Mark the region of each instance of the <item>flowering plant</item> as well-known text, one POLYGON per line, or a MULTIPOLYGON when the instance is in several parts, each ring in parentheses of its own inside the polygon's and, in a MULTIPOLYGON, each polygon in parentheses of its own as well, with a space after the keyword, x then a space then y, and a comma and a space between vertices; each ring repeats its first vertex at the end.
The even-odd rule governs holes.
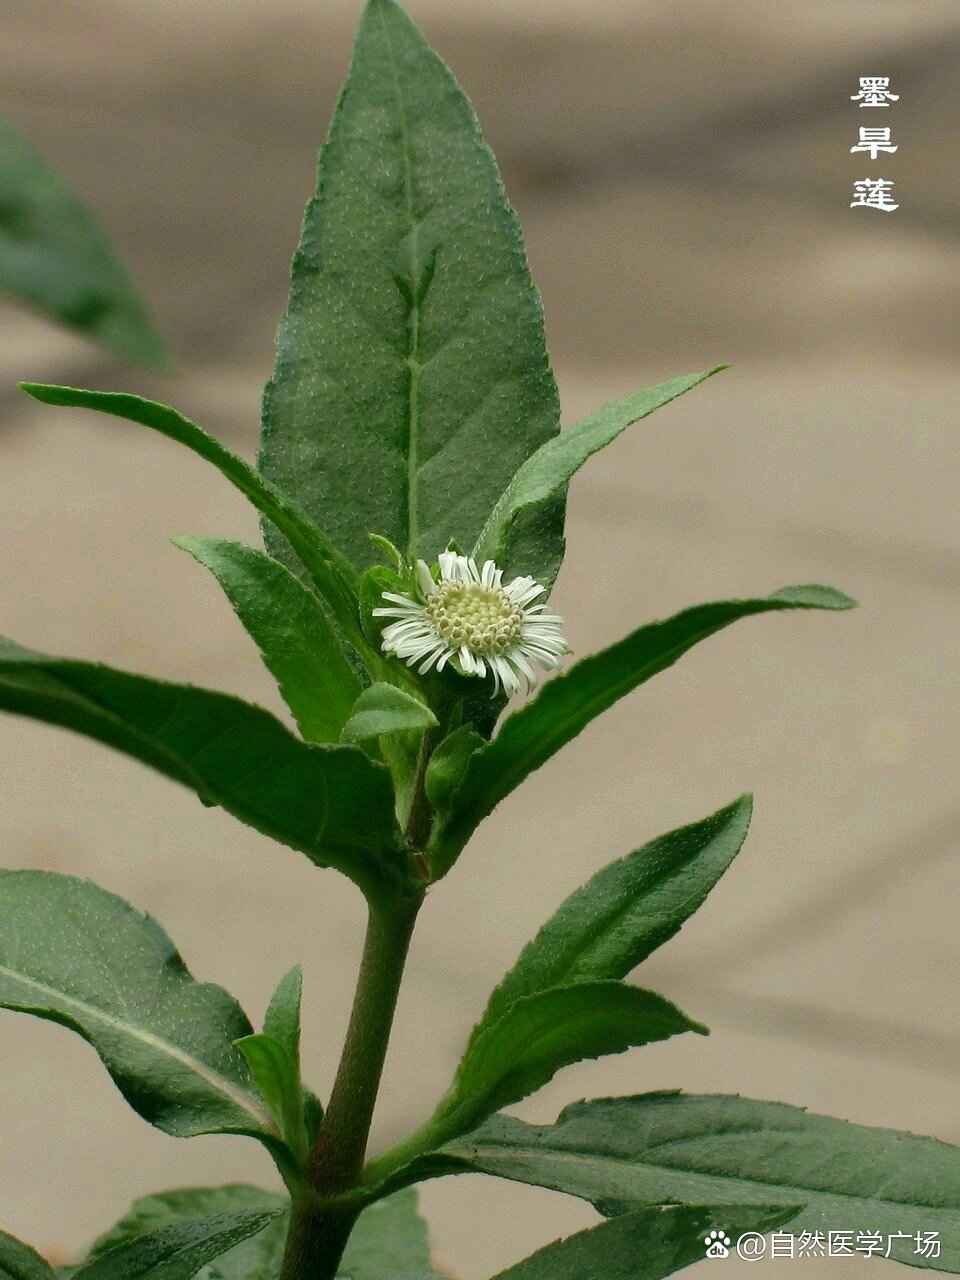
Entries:
MULTIPOLYGON (((606 650, 573 662, 548 597, 563 558, 566 487, 583 462, 633 424, 717 372, 675 378, 611 403, 561 434, 557 398, 518 228, 466 97, 394 0, 369 0, 304 223, 274 375, 264 394, 262 451, 255 469, 171 408, 131 395, 23 383, 39 402, 102 411, 166 434, 211 463, 260 511, 266 551, 218 538, 180 537, 175 542, 215 575, 274 677, 300 733, 241 699, 0 643, 0 706, 86 734, 163 772, 269 837, 352 879, 369 904, 368 932, 340 1065, 325 1105, 303 1082, 300 1057, 301 972, 282 977, 258 1032, 225 989, 194 980, 162 928, 104 889, 65 874, 0 871, 0 1005, 62 1023, 88 1040, 133 1109, 170 1135, 243 1134, 259 1142, 278 1168, 284 1194, 242 1186, 169 1192, 137 1202, 70 1273, 79 1280, 187 1280, 198 1272, 231 1280, 435 1277, 413 1188, 426 1178, 472 1171, 545 1187, 592 1202, 605 1220, 514 1265, 499 1280, 665 1276, 746 1236, 782 1227, 812 1240, 858 1223, 889 1234, 897 1260, 960 1272, 960 1151, 925 1138, 850 1125, 782 1104, 664 1092, 574 1103, 551 1125, 531 1126, 502 1113, 572 1063, 707 1029, 662 996, 624 980, 696 910, 740 850, 750 819, 750 797, 648 843, 598 873, 549 919, 489 997, 447 1091, 428 1118, 394 1146, 369 1156, 367 1142, 408 947, 428 889, 450 873, 481 820, 594 718, 717 631, 744 617, 784 610, 846 610, 854 602, 827 586, 790 587, 765 596, 704 604, 638 628, 606 650), (561 664, 567 667, 496 728, 509 696, 561 664), (939 1248, 919 1253, 901 1230, 903 1214, 939 1248)), ((27 1244, 0 1235, 0 1278, 52 1280, 55 1273, 27 1244)))

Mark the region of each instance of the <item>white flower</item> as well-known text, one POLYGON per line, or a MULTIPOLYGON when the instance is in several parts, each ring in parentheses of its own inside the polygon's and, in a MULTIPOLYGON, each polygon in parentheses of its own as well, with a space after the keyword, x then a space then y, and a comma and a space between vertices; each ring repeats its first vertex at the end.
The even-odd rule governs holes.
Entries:
POLYGON ((531 688, 538 681, 533 662, 546 669, 556 668, 568 648, 562 633, 562 618, 545 612, 546 602, 534 603, 547 589, 528 576, 520 577, 503 586, 503 573, 490 559, 479 569, 473 559, 448 551, 439 555, 440 580, 435 582, 428 566, 420 559, 416 565, 416 590, 409 596, 384 591, 383 598, 393 606, 373 609, 374 616, 396 618, 382 632, 382 647, 424 674, 435 666, 439 672, 448 662, 464 675, 493 676, 495 689, 511 694, 519 690, 521 673, 531 688))

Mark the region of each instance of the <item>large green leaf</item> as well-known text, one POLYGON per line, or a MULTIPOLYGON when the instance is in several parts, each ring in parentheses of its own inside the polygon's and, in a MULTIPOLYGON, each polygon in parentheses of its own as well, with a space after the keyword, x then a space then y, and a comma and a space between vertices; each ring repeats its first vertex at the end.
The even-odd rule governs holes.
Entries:
POLYGON ((534 992, 513 1002, 496 1022, 486 1023, 470 1043, 457 1072, 451 1095, 440 1109, 462 1131, 498 1109, 518 1101, 541 1087, 561 1068, 584 1059, 622 1052, 629 1048, 659 1041, 689 1030, 704 1034, 708 1031, 658 994, 615 981, 595 981, 534 992))
POLYGON ((190 1280, 211 1260, 231 1250, 244 1240, 264 1230, 277 1215, 277 1210, 240 1213, 224 1213, 163 1226, 100 1254, 74 1273, 74 1280, 190 1280))
MULTIPOLYGON (((412 1187, 372 1204, 360 1215, 337 1272, 346 1280, 436 1280, 436 1273, 432 1270, 426 1225, 417 1212, 417 1194, 412 1187)), ((243 1185, 216 1189, 194 1189, 161 1194, 138 1201, 120 1223, 94 1246, 94 1254, 136 1238, 146 1231, 190 1221, 204 1214, 286 1210, 287 1199, 243 1185)), ((202 1280, 273 1280, 280 1272, 287 1228, 286 1211, 263 1230, 215 1260, 202 1272, 202 1280)))
POLYGON ((354 746, 317 746, 303 743, 267 712, 234 697, 186 685, 171 684, 95 664, 45 656, 0 639, 0 708, 70 728, 135 757, 196 791, 206 805, 218 805, 263 833, 306 854, 320 866, 334 866, 355 881, 370 898, 406 884, 405 856, 393 812, 393 796, 388 772, 354 746))
POLYGON ((501 1018, 472 1036, 451 1086, 430 1119, 401 1142, 368 1162, 365 1180, 382 1188, 391 1184, 398 1170, 408 1169, 425 1154, 438 1149, 456 1134, 463 1134, 499 1108, 517 1102, 546 1084, 561 1068, 589 1058, 615 1054, 688 1031, 708 1034, 707 1028, 689 1018, 658 994, 615 981, 596 981, 542 991, 516 1000, 501 1018))
POLYGON ((9 1234, 0 1231, 0 1280, 54 1280, 55 1273, 51 1266, 32 1248, 9 1234))
POLYGON ((473 555, 479 564, 490 558, 505 570, 508 578, 516 574, 529 574, 545 585, 551 585, 559 567, 556 542, 549 525, 542 531, 533 521, 522 522, 520 518, 564 491, 571 478, 591 456, 612 442, 627 428, 726 367, 722 365, 707 371, 681 377, 631 394, 607 405, 545 443, 524 462, 510 482, 488 518, 473 550, 473 555), (521 534, 520 547, 513 547, 518 530, 521 534), (536 535, 544 532, 548 535, 543 540, 536 535))
POLYGON ((431 1264, 430 1246, 427 1225, 417 1211, 418 1200, 415 1189, 411 1188, 369 1205, 360 1216, 348 1243, 339 1267, 338 1276, 345 1280, 433 1280, 440 1280, 431 1264))
POLYGON ((24 138, 10 122, 0 117, 0 289, 34 305, 55 320, 102 343, 123 357, 156 365, 164 364, 164 347, 150 323, 132 282, 116 257, 103 230, 66 181, 24 138))
POLYGON ((517 962, 494 991, 474 1036, 502 1016, 517 999, 551 987, 601 979, 622 978, 674 934, 702 902, 742 846, 749 824, 752 805, 749 795, 700 822, 669 832, 603 869, 567 899, 522 952, 517 962))
POLYGON ((278 1146, 278 1130, 253 1088, 249 1071, 233 1042, 252 1030, 239 1004, 223 988, 194 981, 167 935, 155 921, 99 887, 76 878, 38 871, 0 871, 0 1006, 56 1021, 78 1032, 94 1047, 129 1104, 146 1120, 172 1135, 184 1137, 211 1132, 246 1133, 278 1146))
POLYGON ((179 537, 173 541, 214 573, 247 631, 257 645, 305 739, 317 743, 337 742, 362 687, 316 594, 309 589, 283 565, 262 552, 233 541, 217 538, 179 537))
MULTIPOLYGON (((529 279, 519 228, 469 103, 446 68, 394 0, 369 0, 357 36, 350 73, 320 158, 317 190, 306 211, 301 243, 294 260, 288 312, 280 328, 275 373, 265 392, 261 470, 325 526, 358 570, 373 562, 370 532, 385 535, 409 556, 434 560, 451 538, 469 548, 520 464, 558 429, 558 401, 544 346, 540 301, 529 279)), ((267 545, 279 559, 288 553, 269 527, 267 545)), ((559 555, 561 529, 557 518, 550 543, 559 555)))
POLYGON ((706 1257, 706 1242, 712 1230, 733 1241, 745 1233, 766 1232, 781 1226, 794 1216, 796 1208, 762 1209, 757 1205, 712 1207, 667 1206, 645 1207, 553 1243, 496 1276, 493 1280, 659 1280, 706 1257))
POLYGON ((913 1239, 896 1239, 890 1256, 902 1262, 960 1273, 960 1149, 928 1138, 886 1129, 865 1128, 786 1105, 737 1097, 656 1093, 633 1097, 577 1103, 565 1109, 554 1126, 532 1126, 504 1116, 494 1117, 478 1130, 444 1147, 451 1164, 444 1170, 435 1162, 430 1172, 475 1171, 542 1186, 584 1198, 612 1217, 645 1204, 676 1203, 722 1205, 807 1205, 791 1223, 791 1232, 874 1231, 884 1234, 938 1232, 942 1253, 936 1258, 918 1256, 913 1239))
POLYGON ((699 642, 741 618, 773 611, 800 609, 846 610, 855 603, 840 591, 818 585, 784 588, 769 597, 712 603, 689 608, 664 621, 644 625, 614 645, 575 664, 570 670, 547 683, 533 700, 507 718, 496 738, 473 754, 448 816, 441 816, 432 838, 430 862, 436 879, 446 873, 480 821, 521 782, 575 736, 596 717, 641 684, 668 667, 699 642))
POLYGON ((279 1275, 288 1223, 288 1197, 245 1185, 231 1185, 218 1188, 195 1188, 159 1193, 137 1200, 118 1223, 96 1241, 89 1254, 92 1258, 165 1227, 189 1223, 210 1215, 246 1213, 269 1213, 275 1215, 262 1231, 244 1240, 206 1265, 200 1273, 201 1280, 265 1280, 279 1275))
POLYGON ((351 643, 363 654, 369 656, 369 647, 360 627, 356 594, 357 579, 350 566, 326 535, 296 504, 263 478, 256 470, 176 410, 138 396, 24 382, 19 387, 42 403, 65 407, 76 407, 107 413, 147 427, 182 444, 217 468, 224 477, 249 499, 261 514, 280 529, 351 643))

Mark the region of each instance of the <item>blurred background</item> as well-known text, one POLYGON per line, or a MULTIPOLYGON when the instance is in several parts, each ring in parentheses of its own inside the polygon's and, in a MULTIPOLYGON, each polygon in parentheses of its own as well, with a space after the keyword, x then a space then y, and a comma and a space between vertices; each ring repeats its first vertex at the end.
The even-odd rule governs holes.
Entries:
MULTIPOLYGON (((630 432, 576 478, 569 507, 569 555, 555 595, 579 655, 691 602, 820 580, 860 599, 856 615, 774 617, 745 622, 707 643, 591 727, 493 816, 423 916, 399 1013, 374 1140, 387 1143, 422 1118, 443 1089, 488 991, 541 920, 595 868, 753 788, 758 806, 747 848, 701 912, 639 975, 714 1031, 566 1071, 517 1113, 545 1122, 570 1098, 668 1087, 747 1094, 959 1141, 957 956, 960 565, 957 537, 957 76, 960 24, 954 0, 809 0, 801 6, 683 0, 409 0, 409 9, 471 94, 523 225, 568 421, 630 389, 725 360, 734 367, 630 432), (849 208, 854 179, 894 177, 897 212, 849 208), (901 100, 890 110, 860 110, 850 99, 865 74, 888 74, 901 100), (899 151, 876 162, 849 152, 860 125, 891 125, 899 151)), ((31 646, 228 689, 283 712, 255 652, 211 578, 167 542, 177 532, 258 538, 253 515, 212 470, 172 444, 125 423, 37 406, 14 389, 17 378, 131 390, 169 401, 251 458, 293 249, 319 146, 346 66, 359 0, 6 0, 0 6, 1 107, 68 176, 109 228, 175 354, 175 378, 149 377, 8 303, 0 306, 1 632, 31 646)), ((298 960, 306 966, 306 1071, 322 1097, 333 1079, 364 919, 356 890, 131 762, 62 732, 6 718, 0 721, 1 861, 88 876, 160 918, 198 977, 227 984, 257 1021, 278 978, 298 960)), ((272 1185, 271 1165, 254 1144, 223 1137, 180 1142, 147 1128, 122 1102, 91 1050, 54 1025, 0 1014, 0 1224, 67 1257, 118 1218, 133 1197, 160 1188, 243 1180, 272 1185)), ((588 1206, 530 1189, 467 1177, 425 1187, 438 1255, 463 1280, 482 1280, 552 1237, 595 1220, 588 1206)))

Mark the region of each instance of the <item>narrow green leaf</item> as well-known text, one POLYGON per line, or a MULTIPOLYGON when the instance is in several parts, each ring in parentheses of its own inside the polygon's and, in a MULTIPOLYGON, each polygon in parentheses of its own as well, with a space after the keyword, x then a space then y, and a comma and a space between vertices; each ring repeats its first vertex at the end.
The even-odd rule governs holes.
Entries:
POLYGON ((448 1135, 465 1132, 494 1111, 518 1101, 541 1088, 563 1067, 590 1058, 623 1052, 629 1048, 656 1042, 689 1030, 707 1035, 707 1028, 691 1020, 662 996, 615 981, 598 981, 540 991, 515 1001, 499 1020, 486 1026, 471 1039, 451 1088, 429 1125, 442 1143, 448 1135))
POLYGON ((207 1264, 202 1273, 203 1280, 265 1280, 279 1275, 288 1224, 288 1197, 249 1186, 231 1185, 219 1188, 199 1188, 160 1193, 137 1200, 121 1221, 96 1241, 90 1252, 91 1259, 164 1227, 191 1223, 204 1216, 255 1212, 273 1215, 263 1230, 237 1244, 207 1264))
POLYGON ((546 539, 542 542, 532 534, 537 525, 530 524, 522 546, 515 549, 513 544, 519 516, 564 491, 571 478, 591 456, 614 441, 624 430, 728 366, 721 365, 704 372, 688 375, 633 393, 607 405, 546 442, 524 462, 507 486, 487 520, 472 553, 478 564, 490 558, 504 569, 507 577, 527 573, 546 586, 552 585, 560 564, 556 543, 548 526, 546 539))
POLYGON ((55 1280, 55 1271, 34 1249, 7 1233, 0 1231, 0 1280, 55 1280))
POLYGON ((293 1062, 299 1064, 300 1057, 302 983, 302 968, 297 964, 281 980, 272 997, 264 1019, 264 1033, 272 1037, 285 1051, 293 1062))
MULTIPOLYGON (((287 1226, 287 1199, 243 1185, 213 1189, 197 1189, 161 1194, 138 1201, 122 1221, 93 1247, 94 1256, 111 1247, 134 1240, 145 1232, 189 1222, 204 1214, 255 1211, 278 1213, 266 1229, 216 1259, 204 1273, 204 1280, 270 1280, 280 1274, 287 1226)), ((427 1226, 417 1212, 417 1193, 412 1187, 370 1205, 360 1215, 337 1272, 343 1280, 425 1280, 438 1280, 431 1267, 427 1226)))
POLYGON ((37 400, 50 405, 83 408, 106 413, 146 426, 182 444, 215 466, 227 480, 246 496, 262 515, 281 531, 351 643, 364 655, 368 647, 359 625, 356 595, 356 577, 349 564, 321 529, 301 511, 299 507, 243 460, 174 409, 134 395, 22 382, 20 388, 37 400))
POLYGON ((443 1169, 435 1159, 431 1172, 476 1171, 549 1188, 589 1200, 610 1216, 666 1201, 743 1206, 807 1205, 791 1223, 791 1231, 909 1233, 910 1238, 894 1240, 891 1256, 902 1263, 960 1273, 960 1149, 931 1139, 888 1129, 866 1128, 783 1104, 754 1101, 740 1097, 655 1093, 633 1097, 576 1103, 564 1110, 554 1126, 532 1126, 504 1116, 494 1117, 473 1133, 444 1147, 449 1164, 443 1169), (937 1232, 941 1247, 940 1257, 923 1257, 914 1252, 917 1232, 937 1232))
POLYGON ((40 719, 83 733, 136 758, 194 790, 206 805, 218 805, 264 834, 302 852, 320 866, 333 866, 351 878, 370 898, 406 886, 405 851, 394 817, 390 774, 354 746, 314 746, 300 741, 270 714, 239 699, 192 686, 167 683, 93 664, 41 655, 0 638, 0 709, 40 719))
POLYGON ((505 797, 596 717, 632 690, 671 665, 696 644, 742 617, 788 609, 848 610, 856 603, 842 593, 825 586, 788 587, 764 598, 706 604, 686 609, 669 619, 641 627, 611 647, 576 663, 571 669, 547 683, 533 700, 507 718, 496 738, 473 754, 456 797, 452 815, 439 821, 432 839, 430 861, 436 879, 451 867, 476 826, 505 797))
POLYGON ((290 1106, 288 1119, 281 1124, 292 1150, 305 1158, 322 1120, 323 1108, 318 1098, 302 1082, 300 1044, 301 1030, 302 971, 299 965, 289 971, 279 983, 272 997, 264 1019, 264 1033, 281 1047, 292 1066, 293 1088, 289 1091, 296 1096, 296 1107, 290 1106))
POLYGON ((165 364, 164 346, 152 327, 139 296, 100 225, 67 182, 26 140, 10 122, 0 117, 0 289, 38 307, 51 318, 98 341, 124 358, 159 366, 165 364))
POLYGON ((75 1273, 75 1280, 190 1280, 206 1264, 267 1227, 277 1213, 267 1211, 220 1214, 164 1226, 99 1255, 75 1273))
POLYGON ((744 1206, 726 1205, 721 1208, 668 1205, 641 1208, 546 1246, 518 1264, 498 1274, 493 1280, 640 1280, 658 1280, 706 1257, 706 1241, 714 1231, 735 1242, 744 1233, 766 1233, 782 1226, 799 1210, 794 1208, 763 1209, 755 1205, 744 1206))
POLYGON ((247 1061, 256 1084, 284 1140, 294 1156, 297 1168, 302 1167, 308 1153, 307 1136, 304 1118, 303 1094, 298 1066, 283 1047, 272 1036, 263 1033, 249 1035, 236 1040, 235 1044, 247 1061))
MULTIPOLYGON (((319 161, 317 192, 307 208, 300 247, 294 259, 288 311, 279 331, 277 366, 265 393, 260 469, 314 517, 321 519, 357 569, 368 567, 375 555, 368 533, 384 535, 412 558, 435 559, 451 538, 471 547, 493 507, 522 462, 558 429, 558 397, 544 349, 541 304, 529 278, 519 229, 469 103, 448 70, 394 0, 369 0, 358 32, 351 69, 319 161)), ((280 559, 289 554, 268 527, 267 546, 280 559)), ((551 536, 560 544, 562 511, 551 536)))
POLYGON ((410 573, 410 567, 405 560, 402 552, 387 538, 382 535, 371 533, 369 536, 372 543, 384 558, 386 565, 392 570, 399 573, 410 573))
POLYGON ((250 1033, 251 1026, 237 1002, 223 988, 194 981, 167 935, 153 919, 138 912, 121 899, 81 879, 38 871, 0 871, 0 1006, 58 1022, 81 1034, 94 1048, 127 1101, 146 1120, 174 1136, 186 1137, 209 1132, 237 1132, 276 1142, 277 1128, 253 1089, 249 1072, 233 1041, 250 1033))
POLYGON ((411 731, 422 731, 436 726, 438 722, 429 707, 412 695, 389 684, 375 683, 362 691, 357 698, 341 735, 343 742, 359 742, 382 735, 411 731))
POLYGON ((172 541, 213 572, 261 654, 306 740, 317 743, 336 742, 362 688, 315 592, 304 586, 286 567, 259 550, 226 539, 178 536, 172 541))
POLYGON ((746 796, 703 821, 672 831, 606 867, 569 897, 522 952, 518 961, 493 992, 475 1035, 503 1015, 518 998, 552 987, 587 981, 622 978, 674 934, 703 901, 739 851, 746 836, 752 809, 751 797, 746 796))

